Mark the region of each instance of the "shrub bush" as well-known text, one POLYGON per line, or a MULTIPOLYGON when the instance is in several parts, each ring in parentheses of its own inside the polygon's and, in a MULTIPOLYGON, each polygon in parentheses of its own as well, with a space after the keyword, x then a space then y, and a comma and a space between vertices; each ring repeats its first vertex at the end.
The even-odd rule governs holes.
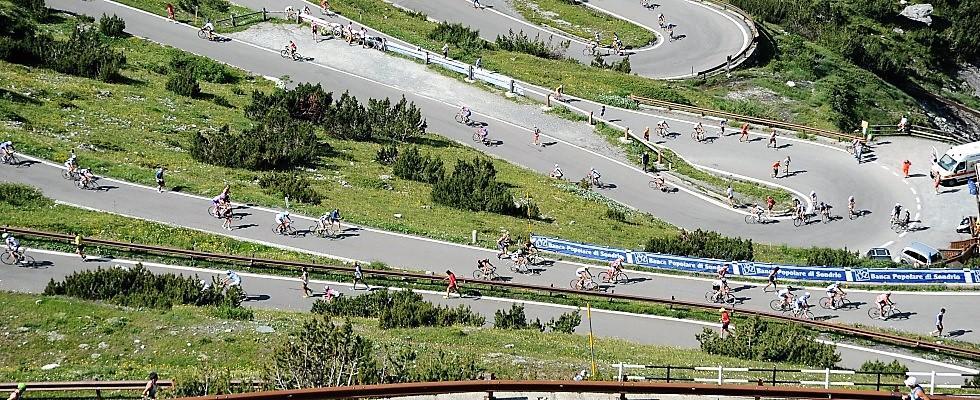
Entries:
POLYGON ((607 64, 604 58, 597 54, 593 59, 591 66, 602 69, 607 69, 624 73, 631 73, 631 65, 629 59, 629 55, 617 61, 607 64))
POLYGON ((190 153, 195 160, 221 166, 254 170, 285 170, 312 164, 321 152, 329 149, 328 144, 319 142, 310 126, 300 121, 293 120, 285 110, 277 110, 270 113, 258 126, 246 130, 240 134, 231 134, 226 126, 214 133, 198 132, 194 137, 190 153))
POLYGON ((218 285, 212 284, 204 288, 197 277, 190 277, 172 274, 153 274, 139 263, 134 268, 101 268, 75 272, 67 276, 63 281, 57 282, 52 279, 44 290, 44 295, 61 295, 91 300, 107 301, 112 303, 130 307, 169 308, 176 305, 221 306, 240 307, 239 297, 233 293, 225 295, 218 285))
POLYGON ((510 310, 496 310, 494 317, 494 328, 501 329, 534 329, 543 332, 545 329, 539 318, 529 322, 526 317, 523 305, 519 305, 514 303, 510 310))
POLYGON ((452 174, 437 182, 433 186, 431 195, 434 202, 463 210, 484 211, 507 215, 522 216, 522 210, 515 205, 513 197, 509 189, 502 183, 496 181, 496 172, 492 162, 485 158, 477 158, 472 163, 459 159, 452 174))
POLYGON ((287 111, 292 118, 317 124, 323 124, 332 114, 332 93, 324 91, 320 84, 312 85, 307 83, 303 83, 291 90, 278 89, 268 94, 257 91, 253 91, 250 104, 245 107, 244 112, 247 117, 254 120, 260 120, 266 118, 268 112, 274 110, 278 112, 287 111))
POLYGON ((740 322, 735 334, 723 339, 715 330, 706 328, 695 337, 700 343, 701 350, 711 354, 727 356, 748 360, 772 362, 787 362, 822 368, 833 368, 841 359, 834 346, 814 341, 817 333, 797 324, 784 324, 768 322, 758 317, 752 317, 740 322))
POLYGON ((699 229, 691 232, 682 231, 681 235, 660 237, 650 239, 644 247, 644 251, 676 255, 729 260, 753 260, 753 248, 751 239, 730 238, 711 231, 703 231, 699 229))
POLYGON ((557 320, 553 319, 546 324, 553 332, 569 334, 572 334, 582 321, 582 317, 580 312, 576 311, 574 312, 564 313, 559 316, 557 320))
POLYGON ((620 209, 611 207, 606 209, 606 217, 611 220, 625 223, 627 220, 627 216, 626 212, 620 209))
POLYGON ((98 24, 99 30, 102 34, 108 37, 123 37, 127 35, 124 33, 125 27, 125 21, 120 17, 114 14, 114 15, 110 17, 104 13, 100 19, 98 24))
POLYGON ((897 360, 893 360, 889 363, 885 363, 879 360, 865 361, 858 370, 865 372, 877 372, 886 373, 904 376, 909 371, 908 367, 901 363, 897 360))
MULTIPOLYGON (((90 78, 94 78, 104 81, 111 81, 117 78, 120 70, 125 63, 125 58, 122 53, 113 50, 103 35, 96 30, 88 26, 78 25, 72 32, 66 41, 57 41, 47 36, 34 36, 33 41, 27 44, 40 65, 67 74, 90 78)), ((14 62, 21 62, 16 60, 10 60, 14 62)))
POLYGON ((49 11, 45 4, 44 0, 12 0, 12 2, 16 8, 25 12, 32 18, 38 21, 43 21, 49 16, 49 11))
POLYGON ((171 51, 171 57, 168 68, 171 73, 179 71, 190 71, 197 80, 213 83, 228 84, 237 82, 240 78, 234 71, 225 65, 208 58, 199 56, 176 50, 171 51))
POLYGON ((883 260, 872 260, 867 258, 861 257, 859 253, 850 251, 846 248, 840 249, 812 247, 812 248, 802 250, 805 256, 806 261, 806 265, 819 266, 844 267, 886 268, 891 268, 899 266, 899 264, 891 261, 883 260))
POLYGON ((398 148, 394 145, 382 145, 377 152, 375 157, 375 161, 383 165, 391 165, 395 162, 399 155, 398 148))
POLYGON ((322 201, 322 196, 312 188, 308 178, 296 172, 272 172, 264 174, 260 177, 258 182, 260 187, 266 191, 282 197, 287 197, 291 201, 299 202, 314 205, 319 205, 322 201))
POLYGON ((570 44, 570 40, 562 41, 556 44, 552 43, 551 37, 546 41, 540 39, 540 34, 537 34, 534 39, 529 38, 522 30, 516 33, 509 29, 508 35, 504 36, 498 35, 495 41, 497 47, 503 50, 520 52, 543 58, 559 60, 563 58, 570 44))
POLYGON ((405 141, 409 138, 422 135, 425 131, 426 125, 422 117, 420 109, 403 98, 393 106, 388 99, 380 100, 370 99, 367 109, 345 91, 331 108, 332 116, 325 121, 324 126, 327 132, 342 139, 363 141, 372 140, 384 140, 405 141))
POLYGON ((443 162, 438 156, 422 155, 416 147, 412 146, 399 153, 393 164, 393 174, 398 177, 405 179, 426 183, 433 184, 443 179, 445 174, 443 162))
POLYGON ((481 51, 486 48, 488 43, 479 37, 479 31, 471 29, 467 26, 460 23, 451 23, 442 21, 426 35, 430 39, 455 45, 465 56, 474 57, 478 56, 481 51))
POLYGON ((382 329, 403 328, 411 328, 425 326, 449 326, 457 324, 479 326, 485 324, 485 318, 463 305, 453 308, 438 306, 424 300, 421 295, 410 291, 401 291, 389 292, 385 289, 354 297, 341 297, 328 302, 317 299, 312 308, 312 312, 332 316, 379 318, 379 325, 382 329))
POLYGON ((165 85, 166 89, 178 95, 193 98, 199 97, 201 93, 201 89, 195 76, 193 70, 185 69, 181 70, 175 70, 171 72, 165 85))

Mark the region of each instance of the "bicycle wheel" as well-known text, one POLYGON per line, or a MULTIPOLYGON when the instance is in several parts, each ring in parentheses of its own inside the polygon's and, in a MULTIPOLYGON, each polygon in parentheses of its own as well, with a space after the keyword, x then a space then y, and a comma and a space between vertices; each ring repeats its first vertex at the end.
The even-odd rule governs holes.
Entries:
POLYGON ((706 292, 705 293, 705 301, 712 303, 716 302, 715 301, 714 294, 716 292, 712 291, 708 291, 706 292))
POLYGON ((481 142, 482 140, 482 138, 480 134, 478 133, 474 133, 472 136, 472 140, 475 142, 481 142))
POLYGON ((853 212, 849 211, 849 219, 852 220, 856 219, 858 216, 857 212, 853 212))
POLYGON ((8 251, 4 251, 0 256, 0 262, 7 265, 11 265, 15 262, 14 261, 12 253, 8 251))
POLYGON ((893 307, 888 310, 887 311, 885 318, 885 320, 887 320, 893 317, 902 313, 899 309, 893 307))
POLYGON ((799 227, 803 225, 803 219, 799 217, 796 217, 793 219, 793 223, 795 227, 799 227))
POLYGON ((730 293, 727 293, 724 297, 724 301, 729 304, 731 305, 735 303, 736 299, 734 295, 730 293))
POLYGON ((821 297, 818 303, 821 307, 825 309, 829 309, 833 308, 833 302, 831 298, 829 297, 821 297))
POLYGON ((746 215, 744 219, 747 224, 755 224, 757 221, 757 219, 752 215, 746 215))
POLYGON ((881 315, 880 311, 877 307, 873 307, 868 309, 868 316, 872 319, 880 319, 881 315))
POLYGON ((32 256, 28 255, 22 255, 21 258, 21 265, 27 266, 29 267, 34 266, 36 261, 32 256))
POLYGON ((783 311, 783 301, 779 299, 775 299, 770 302, 770 306, 772 310, 777 311, 783 311))
POLYGON ((323 230, 319 229, 317 228, 319 228, 318 224, 314 224, 309 227, 306 231, 318 237, 323 237, 323 230))
POLYGON ((599 289, 598 288, 598 284, 594 281, 590 280, 585 282, 584 286, 585 290, 591 291, 599 289))
POLYGON ((578 279, 575 279, 571 280, 569 285, 571 289, 576 290, 581 290, 581 288, 579 286, 579 281, 578 279))
POLYGON ((73 174, 68 171, 69 170, 64 170, 62 173, 62 177, 67 180, 73 180, 73 174))
POLYGON ((217 213, 216 206, 213 205, 208 207, 207 211, 209 215, 215 218, 220 218, 220 215, 217 213))
POLYGON ((801 312, 798 318, 809 320, 813 320, 814 316, 814 315, 811 311, 807 310, 802 312, 801 312))
POLYGON ((600 281, 607 282, 613 281, 613 279, 608 271, 604 271, 599 273, 598 277, 600 281))
POLYGON ((474 279, 480 280, 484 279, 484 274, 482 270, 478 269, 474 271, 472 275, 474 279))
POLYGON ((280 51, 280 54, 282 58, 290 58, 289 52, 285 49, 284 49, 280 51))
POLYGON ((207 37, 207 33, 202 29, 198 31, 198 37, 201 39, 206 39, 207 37))
POLYGON ((620 284, 625 284, 630 282, 630 281, 629 277, 623 272, 621 271, 617 273, 616 278, 616 282, 620 284))
POLYGON ((455 118, 456 122, 461 124, 464 123, 464 120, 462 116, 463 115, 457 114, 456 113, 455 118))

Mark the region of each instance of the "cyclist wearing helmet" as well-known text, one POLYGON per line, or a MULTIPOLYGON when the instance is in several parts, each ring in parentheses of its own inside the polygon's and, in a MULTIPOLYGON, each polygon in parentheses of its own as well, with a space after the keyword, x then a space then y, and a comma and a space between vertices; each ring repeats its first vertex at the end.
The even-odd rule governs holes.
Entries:
POLYGON ((222 280, 222 284, 227 288, 230 288, 234 286, 241 288, 241 279, 239 275, 233 271, 228 270, 224 273, 226 277, 222 280))
POLYGON ((879 310, 879 314, 883 316, 885 315, 884 307, 887 305, 890 306, 894 306, 894 302, 890 299, 891 291, 881 294, 876 297, 876 304, 879 310))
POLYGON ((290 214, 284 211, 279 213, 275 216, 275 220, 277 224, 277 229, 279 233, 287 232, 286 230, 292 222, 290 218, 290 214))
POLYGON ((798 297, 795 302, 795 310, 799 312, 804 312, 808 310, 810 306, 808 303, 810 296, 810 292, 805 292, 802 296, 798 297))
POLYGON ((600 182, 601 174, 593 167, 589 170, 588 176, 589 180, 592 185, 596 186, 600 186, 600 182))
POLYGON ((607 278, 604 282, 615 281, 618 274, 622 269, 622 264, 624 260, 623 256, 619 256, 611 262, 610 261, 607 278))
POLYGON ((785 287, 777 292, 777 298, 782 300, 782 309, 788 309, 792 303, 794 295, 790 291, 790 287, 785 287))
POLYGON ((827 296, 831 299, 831 303, 833 304, 836 310, 836 301, 843 298, 845 294, 841 288, 842 282, 836 281, 830 285, 826 288, 827 296))
POLYGON ((8 400, 19 400, 24 398, 24 394, 27 387, 25 383, 19 383, 16 389, 9 394, 8 400))
POLYGON ((917 378, 910 376, 904 381, 905 385, 909 388, 910 392, 906 395, 902 395, 902 400, 931 400, 929 396, 925 393, 923 387, 917 383, 917 378))
POLYGON ((4 241, 4 244, 12 255, 15 264, 20 262, 21 255, 20 248, 20 244, 18 239, 11 234, 7 233, 3 233, 2 237, 4 241))
POLYGON ((897 222, 901 214, 902 209, 902 205, 900 203, 896 203, 892 210, 891 217, 891 221, 892 223, 897 222))

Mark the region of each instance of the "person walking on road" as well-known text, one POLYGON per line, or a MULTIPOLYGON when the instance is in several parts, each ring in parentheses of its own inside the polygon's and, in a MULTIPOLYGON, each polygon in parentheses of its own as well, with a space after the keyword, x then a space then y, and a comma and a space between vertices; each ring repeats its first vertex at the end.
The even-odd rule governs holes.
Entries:
POLYGON ((732 208, 735 208, 736 204, 735 203, 735 196, 734 191, 731 184, 729 184, 726 190, 726 196, 728 200, 729 204, 732 208))
POLYGON ((911 161, 907 159, 902 162, 902 166, 901 168, 903 175, 904 178, 909 178, 909 172, 911 165, 911 161))
POLYGON ((720 319, 721 324, 720 333, 721 337, 724 338, 726 334, 731 335, 729 328, 731 320, 731 316, 729 312, 726 307, 720 307, 720 314, 721 312, 720 319))
POLYGON ((774 149, 779 149, 777 148, 776 139, 777 133, 775 128, 773 128, 770 134, 768 143, 767 144, 767 148, 771 147, 770 146, 774 149))
POLYGON ((719 124, 720 130, 720 136, 722 137, 726 136, 726 128, 728 123, 727 119, 722 119, 719 124))
POLYGON ((768 281, 767 285, 763 288, 764 292, 767 291, 770 286, 774 289, 772 290, 774 291, 778 290, 776 280, 778 275, 779 267, 774 265, 767 277, 768 281))
POLYGON ((86 261, 86 257, 84 253, 84 246, 82 237, 80 233, 76 233, 73 242, 76 250, 76 254, 79 255, 82 261, 86 261))
POLYGON ((363 274, 360 263, 358 261, 354 261, 354 267, 353 284, 352 289, 357 291, 357 284, 359 283, 364 284, 365 290, 369 290, 370 286, 366 283, 363 277, 363 274))
POLYGON ((940 190, 941 185, 941 181, 940 177, 937 173, 936 175, 933 184, 935 190, 935 194, 938 195, 941 193, 941 188, 940 190))
POLYGON ((162 193, 165 186, 164 173, 167 169, 165 167, 159 166, 155 173, 155 181, 156 179, 158 193, 162 193))
POLYGON ((446 294, 443 298, 449 299, 451 293, 456 293, 457 297, 462 297, 459 290, 456 275, 450 270, 446 271, 447 276, 444 280, 448 281, 447 287, 446 294))
POLYGON ((304 293, 304 299, 309 297, 314 293, 309 287, 309 271, 307 267, 303 267, 302 270, 301 275, 302 289, 304 293))
POLYGON ((772 176, 774 178, 778 178, 778 174, 780 166, 780 161, 778 160, 774 162, 772 166, 772 171, 773 169, 772 176))
POLYGON ((541 132, 539 128, 535 126, 533 129, 533 137, 532 144, 535 146, 539 146, 541 145, 540 138, 540 134, 541 132))
POLYGON ((854 149, 854 153, 856 160, 858 164, 861 164, 863 160, 863 152, 864 148, 862 142, 856 139, 855 140, 854 149))
POLYGON ((791 158, 788 154, 785 159, 783 161, 784 171, 784 175, 787 176, 790 174, 789 170, 790 166, 791 158))
POLYGON ((936 321, 935 325, 937 329, 933 331, 929 334, 939 337, 941 337, 944 329, 943 321, 944 317, 946 311, 945 308, 941 308, 940 312, 936 316, 936 321))
POLYGON ((644 173, 648 172, 648 167, 650 158, 648 152, 647 153, 646 151, 642 153, 641 159, 643 171, 644 173))
POLYGON ((648 126, 644 128, 643 135, 644 141, 649 141, 650 133, 650 127, 648 126))
POLYGON ((741 125, 741 130, 739 140, 741 142, 747 142, 749 137, 749 124, 747 123, 743 123, 742 127, 741 125))

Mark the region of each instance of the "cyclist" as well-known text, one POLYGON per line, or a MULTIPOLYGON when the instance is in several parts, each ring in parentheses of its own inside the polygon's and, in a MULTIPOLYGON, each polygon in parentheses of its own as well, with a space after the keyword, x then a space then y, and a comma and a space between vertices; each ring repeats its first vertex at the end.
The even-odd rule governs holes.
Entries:
POLYGON ((484 259, 482 260, 478 260, 478 264, 477 266, 480 271, 486 276, 492 275, 495 271, 495 267, 490 263, 489 259, 484 259))
POLYGON ((794 309, 798 316, 802 314, 809 309, 810 305, 808 303, 809 298, 811 296, 809 292, 804 292, 804 294, 795 300, 794 309))
POLYGON ((511 239, 509 234, 506 230, 496 242, 498 251, 497 258, 499 259, 503 258, 503 256, 507 255, 508 247, 511 243, 511 239))
POLYGON ((529 256, 537 255, 538 251, 539 251, 535 244, 530 240, 529 240, 523 244, 523 252, 526 256, 531 257, 529 256))
POLYGON ((662 137, 666 137, 668 133, 669 126, 665 120, 661 120, 657 125, 657 129, 658 135, 662 137))
POLYGON ((81 182, 83 188, 84 187, 94 182, 95 181, 95 177, 92 173, 89 168, 82 168, 78 171, 81 182))
POLYGON ((14 152, 14 147, 12 141, 8 141, 0 142, 0 156, 5 162, 9 157, 11 160, 14 152))
POLYGON ((700 142, 704 140, 704 133, 705 131, 702 122, 698 122, 696 126, 694 127, 695 139, 696 141, 700 142))
POLYGON ((589 179, 589 181, 592 185, 597 186, 601 186, 600 182, 601 174, 593 167, 591 167, 589 172, 587 176, 589 179))
POLYGON ((293 40, 290 40, 288 45, 286 49, 287 49, 289 53, 291 58, 296 59, 297 50, 297 46, 293 40))
POLYGON ((855 201, 854 196, 849 196, 848 201, 848 209, 849 215, 856 215, 856 205, 855 201))
POLYGON ((830 216, 830 205, 823 203, 825 202, 820 202, 818 208, 819 211, 821 215, 825 220, 829 220, 830 216))
POLYGON ((722 302, 725 297, 731 290, 727 283, 727 279, 723 277, 715 280, 712 284, 712 290, 714 291, 714 295, 713 300, 716 302, 722 302))
POLYGON ((25 383, 19 383, 14 391, 11 392, 7 400, 19 400, 24 398, 24 394, 27 387, 25 383))
POLYGON ((554 168, 550 176, 555 179, 562 179, 563 177, 563 172, 560 168, 558 164, 555 164, 554 168))
POLYGON ((585 286, 585 282, 592 279, 592 276, 587 267, 583 267, 576 269, 575 273, 578 280, 577 283, 577 289, 583 289, 585 286))
POLYGON ((208 40, 213 40, 214 38, 214 27, 210 19, 207 19, 205 25, 200 29, 205 32, 208 40))
POLYGON ((64 164, 68 172, 69 176, 75 174, 77 167, 77 160, 76 155, 73 149, 72 149, 68 158, 64 164))
POLYGON ((225 273, 225 277, 222 281, 222 284, 226 290, 235 287, 242 289, 241 284, 241 277, 235 272, 231 270, 227 270, 225 273))
POLYGON ((811 191, 810 194, 811 203, 815 206, 818 204, 817 197, 817 193, 816 195, 815 191, 811 191))
POLYGON ((610 261, 607 278, 604 282, 615 281, 618 274, 622 269, 622 264, 624 260, 623 256, 619 256, 611 262, 610 261))
POLYGON ((831 303, 834 309, 837 309, 837 300, 842 300, 846 296, 841 288, 842 282, 834 282, 826 288, 827 296, 831 299, 831 303))
POLYGON ((289 226, 292 222, 290 218, 290 214, 287 212, 281 212, 276 214, 275 219, 276 224, 277 222, 277 233, 284 234, 289 226))
POLYGON ((11 234, 7 233, 3 233, 2 237, 4 240, 4 244, 12 255, 15 264, 21 262, 20 241, 11 234))
POLYGON ((477 132, 476 132, 482 143, 486 144, 489 142, 488 139, 488 128, 484 125, 477 129, 477 132))
POLYGON ((652 181, 655 185, 657 189, 661 190, 663 192, 667 192, 668 190, 664 177, 660 176, 661 175, 657 175, 653 177, 652 181))
POLYGON ((910 389, 909 395, 902 395, 902 400, 931 400, 929 396, 925 393, 923 388, 917 383, 917 379, 913 376, 909 376, 904 382, 906 386, 910 389))
POLYGON ((791 294, 790 289, 791 288, 787 287, 782 289, 777 292, 777 298, 782 300, 782 309, 788 309, 791 305, 794 297, 792 293, 791 294))
POLYGON ((462 119, 464 124, 469 125, 472 112, 467 106, 462 106, 458 114, 460 115, 462 119))
POLYGON ((896 203, 892 210, 892 212, 890 218, 890 222, 892 223, 896 223, 901 215, 902 207, 901 203, 896 203))
POLYGON ((765 213, 765 209, 760 205, 756 204, 754 204, 752 210, 752 212, 757 221, 759 222, 763 221, 763 214, 765 213))
POLYGON ((319 217, 317 221, 317 225, 316 230, 319 232, 325 231, 332 222, 331 217, 332 211, 328 211, 319 217))
POLYGON ((330 287, 329 284, 325 284, 323 297, 325 301, 331 301, 336 298, 341 297, 342 293, 330 287))
POLYGON ((224 216, 230 209, 229 198, 226 191, 223 191, 222 193, 215 197, 211 200, 215 210, 215 215, 220 218, 224 216))
POLYGON ((798 199, 794 197, 794 206, 797 219, 798 218, 801 220, 805 220, 805 207, 802 202, 798 199))
POLYGON ((887 304, 889 307, 894 306, 894 302, 890 299, 891 293, 890 291, 885 293, 880 294, 876 297, 875 301, 882 319, 884 319, 885 312, 884 308, 887 304))
POLYGON ((336 226, 337 230, 340 230, 341 224, 340 226, 340 222, 342 218, 339 209, 336 208, 329 212, 329 217, 328 219, 331 224, 336 226))

